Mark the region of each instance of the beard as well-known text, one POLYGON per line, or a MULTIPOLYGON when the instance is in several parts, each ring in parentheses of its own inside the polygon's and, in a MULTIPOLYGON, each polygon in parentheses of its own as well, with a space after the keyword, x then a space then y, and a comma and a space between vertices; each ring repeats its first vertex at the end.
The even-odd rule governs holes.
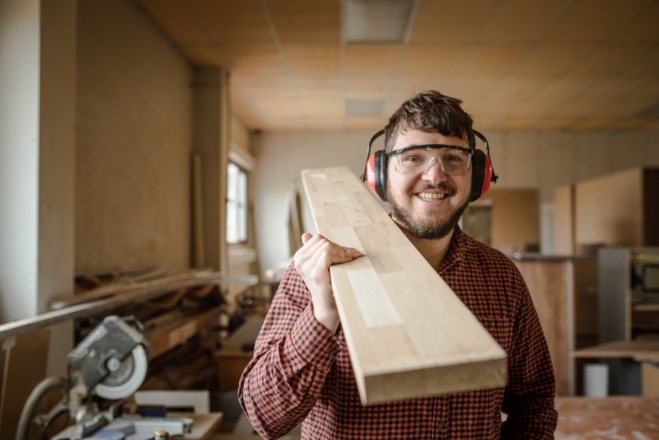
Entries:
MULTIPOLYGON (((452 212, 447 220, 443 221, 435 218, 431 218, 426 220, 414 218, 410 212, 401 207, 389 192, 387 199, 391 207, 392 218, 403 227, 413 236, 420 239, 430 239, 435 240, 443 238, 453 231, 458 224, 461 217, 470 202, 468 200, 452 212)), ((447 193, 452 195, 454 191, 447 193)))

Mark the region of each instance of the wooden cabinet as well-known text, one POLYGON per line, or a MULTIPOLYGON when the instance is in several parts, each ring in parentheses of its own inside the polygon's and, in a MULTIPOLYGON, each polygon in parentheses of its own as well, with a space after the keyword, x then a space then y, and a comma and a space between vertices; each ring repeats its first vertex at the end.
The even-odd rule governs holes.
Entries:
POLYGON ((462 218, 464 231, 474 238, 507 254, 515 252, 523 252, 530 246, 538 247, 540 239, 539 224, 539 204, 538 191, 534 189, 502 189, 498 188, 488 192, 481 199, 469 205, 462 218))
POLYGON ((619 246, 659 246, 659 199, 659 168, 635 168, 592 179, 558 187, 554 191, 554 251, 564 253, 580 253, 578 248, 596 245, 619 246))
POLYGON ((526 256, 514 261, 524 278, 534 303, 549 348, 556 379, 557 395, 574 395, 577 387, 577 378, 575 372, 575 363, 572 353, 579 348, 594 344, 597 340, 597 316, 596 263, 594 258, 568 257, 526 256))

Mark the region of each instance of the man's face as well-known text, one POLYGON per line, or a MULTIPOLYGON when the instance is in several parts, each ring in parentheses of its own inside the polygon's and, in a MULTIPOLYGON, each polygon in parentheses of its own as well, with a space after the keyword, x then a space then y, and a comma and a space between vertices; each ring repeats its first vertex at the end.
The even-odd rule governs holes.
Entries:
MULTIPOLYGON (((464 175, 455 174, 449 175, 443 172, 437 160, 431 162, 430 166, 414 174, 402 172, 396 157, 389 159, 387 194, 392 210, 393 219, 415 237, 425 239, 441 239, 454 229, 469 201, 471 182, 471 166, 464 175)), ((444 144, 468 148, 467 142, 460 138, 410 129, 402 132, 398 132, 392 153, 403 148, 415 145, 444 144)))

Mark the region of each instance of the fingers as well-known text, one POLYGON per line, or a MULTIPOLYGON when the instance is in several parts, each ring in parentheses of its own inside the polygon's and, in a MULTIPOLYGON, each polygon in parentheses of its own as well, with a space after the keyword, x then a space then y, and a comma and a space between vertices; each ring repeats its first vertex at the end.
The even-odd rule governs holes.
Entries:
POLYGON ((310 240, 313 236, 313 235, 307 232, 304 232, 301 237, 303 245, 304 244, 306 244, 306 242, 310 240))
POLYGON ((308 233, 302 234, 303 245, 295 255, 300 259, 311 259, 313 255, 320 252, 326 254, 329 258, 330 264, 347 262, 364 255, 364 254, 355 248, 342 246, 330 241, 320 234, 312 235, 308 233))
POLYGON ((337 329, 339 320, 332 292, 330 272, 329 268, 334 264, 343 263, 350 261, 363 255, 363 253, 353 248, 341 246, 331 241, 319 234, 313 235, 304 232, 302 236, 303 246, 294 254, 294 263, 296 268, 310 292, 314 313, 319 322, 333 332, 337 329))
POLYGON ((343 247, 335 247, 330 252, 330 259, 332 264, 339 263, 347 262, 357 258, 363 256, 363 253, 358 250, 353 248, 343 247))

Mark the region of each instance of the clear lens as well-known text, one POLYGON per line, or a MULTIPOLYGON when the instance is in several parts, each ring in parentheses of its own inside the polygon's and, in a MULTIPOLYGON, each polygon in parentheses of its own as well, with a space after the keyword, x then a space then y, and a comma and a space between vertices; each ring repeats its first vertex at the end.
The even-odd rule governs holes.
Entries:
POLYGON ((394 156, 399 172, 406 174, 415 174, 426 173, 436 161, 444 173, 453 176, 465 175, 469 169, 471 161, 471 154, 464 151, 447 147, 441 148, 428 148, 410 149, 394 156))

